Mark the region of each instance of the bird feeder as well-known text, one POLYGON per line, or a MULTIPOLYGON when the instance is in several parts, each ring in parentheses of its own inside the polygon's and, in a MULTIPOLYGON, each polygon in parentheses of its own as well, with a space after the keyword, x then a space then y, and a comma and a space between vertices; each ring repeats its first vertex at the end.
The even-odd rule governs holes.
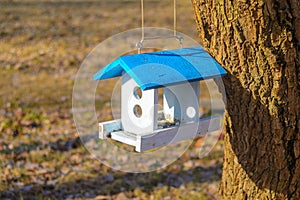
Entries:
POLYGON ((220 118, 215 116, 199 119, 199 81, 224 76, 226 72, 201 46, 165 51, 123 56, 112 62, 94 75, 94 80, 102 80, 122 76, 121 97, 121 119, 99 123, 99 139, 106 139, 109 137, 114 140, 134 146, 137 152, 141 152, 147 150, 163 146, 198 136, 205 133, 220 130, 220 118), (158 111, 158 88, 164 88, 163 99, 163 109, 158 111), (182 130, 178 133, 179 128, 182 130))

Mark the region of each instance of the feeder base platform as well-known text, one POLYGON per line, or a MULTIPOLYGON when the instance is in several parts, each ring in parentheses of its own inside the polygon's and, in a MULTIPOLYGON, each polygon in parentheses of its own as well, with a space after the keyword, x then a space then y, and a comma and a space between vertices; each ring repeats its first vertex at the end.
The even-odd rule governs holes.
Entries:
POLYGON ((209 132, 212 132, 220 130, 220 117, 209 117, 207 118, 202 118, 197 122, 193 122, 182 124, 179 126, 174 126, 166 128, 158 129, 151 133, 147 134, 140 135, 132 133, 129 133, 123 130, 122 124, 120 119, 101 123, 99 123, 99 139, 106 139, 109 137, 114 140, 133 146, 137 152, 141 152, 152 149, 164 146, 203 135, 209 132))

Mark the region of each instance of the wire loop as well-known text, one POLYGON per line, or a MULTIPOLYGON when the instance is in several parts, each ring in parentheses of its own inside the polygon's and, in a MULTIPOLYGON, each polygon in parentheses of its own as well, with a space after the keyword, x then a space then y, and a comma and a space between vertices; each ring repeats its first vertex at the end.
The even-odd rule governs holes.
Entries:
POLYGON ((179 41, 179 45, 181 49, 183 46, 183 37, 177 35, 177 5, 176 0, 173 0, 174 4, 174 8, 173 6, 174 12, 173 34, 173 36, 161 37, 160 36, 154 37, 145 37, 145 29, 144 12, 144 0, 141 0, 141 21, 142 33, 142 37, 140 41, 136 43, 136 45, 138 49, 138 53, 140 54, 143 47, 143 42, 146 40, 163 39, 175 38, 179 41))

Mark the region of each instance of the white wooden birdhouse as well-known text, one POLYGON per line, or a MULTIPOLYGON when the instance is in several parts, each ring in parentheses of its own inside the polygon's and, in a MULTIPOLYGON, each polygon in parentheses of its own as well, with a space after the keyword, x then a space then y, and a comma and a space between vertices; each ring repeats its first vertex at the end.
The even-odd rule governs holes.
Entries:
POLYGON ((94 80, 102 80, 122 76, 121 101, 121 119, 112 121, 99 123, 99 138, 102 139, 109 137, 120 142, 135 146, 136 151, 140 152, 151 149, 163 146, 213 131, 220 129, 220 117, 212 117, 199 119, 199 81, 224 76, 226 72, 202 47, 198 46, 197 47, 185 48, 174 50, 124 56, 119 57, 119 58, 105 67, 94 75, 94 80), (164 88, 163 99, 163 106, 162 110, 158 110, 158 88, 164 88), (181 128, 180 135, 177 134, 181 128))

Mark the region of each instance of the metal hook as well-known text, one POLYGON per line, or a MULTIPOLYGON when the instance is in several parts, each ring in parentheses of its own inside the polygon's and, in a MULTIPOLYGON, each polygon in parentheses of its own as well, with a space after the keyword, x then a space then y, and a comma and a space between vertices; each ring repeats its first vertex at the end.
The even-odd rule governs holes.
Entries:
POLYGON ((142 40, 136 43, 136 47, 138 48, 138 54, 142 53, 141 52, 142 47, 143 49, 143 41, 142 40))

